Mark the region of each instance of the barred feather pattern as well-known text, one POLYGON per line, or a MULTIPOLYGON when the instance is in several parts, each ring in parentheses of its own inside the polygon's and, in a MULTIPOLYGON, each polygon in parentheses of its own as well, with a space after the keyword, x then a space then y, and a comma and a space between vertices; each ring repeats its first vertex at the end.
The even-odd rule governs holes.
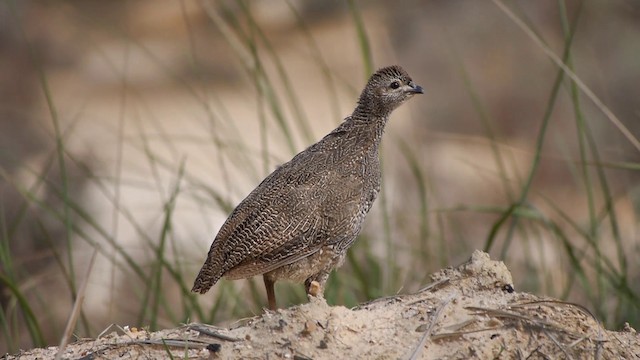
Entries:
POLYGON ((390 66, 379 70, 372 75, 361 95, 355 110, 344 122, 318 142, 312 145, 278 168, 263 180, 232 212, 213 241, 206 260, 195 281, 192 291, 204 294, 223 277, 230 279, 241 279, 263 274, 273 281, 284 279, 300 282, 315 280, 323 284, 332 270, 342 264, 347 250, 353 243, 362 229, 362 225, 380 190, 381 176, 378 150, 385 126, 392 111, 416 93, 422 93, 422 88, 414 84, 406 72, 400 66, 390 66))

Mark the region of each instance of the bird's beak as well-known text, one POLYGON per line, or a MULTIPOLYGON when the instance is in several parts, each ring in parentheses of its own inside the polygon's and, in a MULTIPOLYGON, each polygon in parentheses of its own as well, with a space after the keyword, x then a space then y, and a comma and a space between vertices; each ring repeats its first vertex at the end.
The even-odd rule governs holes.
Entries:
POLYGON ((424 92, 422 87, 411 83, 411 84, 408 85, 408 89, 406 91, 411 94, 423 94, 424 92))

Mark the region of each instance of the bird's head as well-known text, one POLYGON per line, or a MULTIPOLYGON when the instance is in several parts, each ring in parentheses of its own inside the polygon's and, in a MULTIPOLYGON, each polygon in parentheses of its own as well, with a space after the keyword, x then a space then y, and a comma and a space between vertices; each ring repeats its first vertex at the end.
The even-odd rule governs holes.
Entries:
POLYGON ((423 93, 422 87, 414 83, 411 78, 402 67, 396 65, 382 68, 372 75, 367 84, 360 97, 359 104, 366 107, 377 115, 385 116, 414 95, 423 93))

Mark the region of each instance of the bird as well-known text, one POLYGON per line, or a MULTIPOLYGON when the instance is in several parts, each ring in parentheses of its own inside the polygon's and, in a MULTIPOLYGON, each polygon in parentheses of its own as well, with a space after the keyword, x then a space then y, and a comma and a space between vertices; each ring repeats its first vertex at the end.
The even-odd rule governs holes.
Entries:
POLYGON ((415 83, 401 66, 394 65, 381 68, 372 74, 360 95, 354 111, 335 129, 321 139, 278 167, 239 203, 222 226, 212 243, 206 259, 194 282, 192 292, 204 294, 222 278, 236 280, 262 275, 266 291, 269 310, 277 310, 274 283, 282 279, 304 284, 308 296, 323 296, 325 285, 331 271, 343 264, 347 250, 355 241, 362 229, 363 223, 380 190, 381 176, 379 149, 385 126, 392 111, 416 94, 424 94, 423 88, 415 83))

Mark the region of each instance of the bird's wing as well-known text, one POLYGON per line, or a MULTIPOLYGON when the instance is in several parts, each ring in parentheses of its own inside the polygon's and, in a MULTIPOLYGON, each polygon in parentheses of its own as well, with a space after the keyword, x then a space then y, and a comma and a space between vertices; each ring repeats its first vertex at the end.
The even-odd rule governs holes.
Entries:
POLYGON ((287 183, 286 168, 290 166, 288 162, 277 169, 263 180, 244 200, 240 202, 224 223, 212 243, 206 259, 194 283, 192 291, 202 293, 206 292, 226 273, 248 259, 254 258, 262 252, 268 252, 270 247, 277 247, 280 240, 273 236, 283 231, 282 217, 287 208, 284 194, 290 193, 293 189, 289 189, 287 183))
POLYGON ((238 205, 223 225, 211 246, 207 259, 194 284, 193 291, 204 293, 223 276, 228 273, 234 278, 248 277, 268 271, 310 255, 319 250, 325 242, 348 232, 349 220, 347 214, 353 213, 361 196, 362 180, 346 181, 338 176, 330 164, 334 163, 332 151, 314 151, 310 148, 276 170, 270 175, 238 205))
POLYGON ((278 231, 273 231, 276 235, 272 237, 266 236, 256 246, 251 256, 247 256, 243 261, 228 271, 226 276, 232 279, 245 278, 268 272, 314 254, 327 244, 334 244, 355 237, 359 231, 359 226, 353 220, 357 213, 362 195, 361 181, 355 178, 348 182, 330 173, 325 176, 317 178, 315 183, 298 186, 282 199, 289 205, 285 207, 287 211, 272 219, 278 231))

